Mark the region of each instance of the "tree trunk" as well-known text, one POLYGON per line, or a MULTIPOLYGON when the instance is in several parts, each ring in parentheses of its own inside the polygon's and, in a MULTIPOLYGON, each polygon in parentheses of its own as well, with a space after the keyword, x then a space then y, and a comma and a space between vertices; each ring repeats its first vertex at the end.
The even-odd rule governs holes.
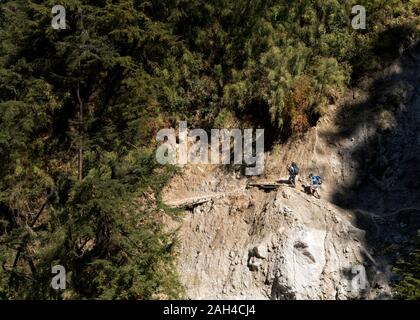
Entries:
MULTIPOLYGON (((79 146, 78 165, 78 179, 80 182, 83 178, 83 130, 80 130, 80 142, 79 146)), ((78 86, 77 91, 77 96, 79 104, 79 128, 83 128, 83 102, 80 96, 80 89, 78 86)))
MULTIPOLYGON (((13 285, 14 280, 15 276, 15 272, 19 259, 25 248, 28 240, 29 240, 29 234, 26 234, 23 238, 17 250, 17 252, 13 263, 9 280, 9 287, 13 285)), ((30 224, 28 227, 33 228, 36 222, 40 216, 47 204, 49 200, 51 195, 49 195, 46 201, 45 201, 40 209, 34 219, 30 224)), ((35 267, 32 262, 31 269, 32 273, 35 269, 35 267)))

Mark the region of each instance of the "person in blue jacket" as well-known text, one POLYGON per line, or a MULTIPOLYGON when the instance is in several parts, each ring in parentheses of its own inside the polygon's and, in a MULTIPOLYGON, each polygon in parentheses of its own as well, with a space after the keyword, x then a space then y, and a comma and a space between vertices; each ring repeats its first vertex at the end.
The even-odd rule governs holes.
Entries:
POLYGON ((311 182, 311 194, 315 196, 315 197, 319 199, 320 197, 319 190, 320 186, 322 183, 323 182, 321 177, 316 175, 313 175, 312 172, 309 176, 309 178, 311 182))

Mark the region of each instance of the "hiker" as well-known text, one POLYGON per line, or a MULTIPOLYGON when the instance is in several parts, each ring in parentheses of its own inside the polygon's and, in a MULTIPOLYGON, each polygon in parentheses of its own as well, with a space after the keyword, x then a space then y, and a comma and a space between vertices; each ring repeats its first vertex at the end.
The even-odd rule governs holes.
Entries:
POLYGON ((294 188, 296 184, 295 183, 296 176, 299 174, 299 169, 296 163, 295 162, 291 162, 293 163, 289 166, 287 168, 290 175, 289 178, 289 182, 294 188))
POLYGON ((319 189, 321 184, 322 184, 322 178, 319 176, 315 176, 311 173, 309 176, 309 178, 311 181, 311 194, 315 196, 318 199, 320 199, 319 189))

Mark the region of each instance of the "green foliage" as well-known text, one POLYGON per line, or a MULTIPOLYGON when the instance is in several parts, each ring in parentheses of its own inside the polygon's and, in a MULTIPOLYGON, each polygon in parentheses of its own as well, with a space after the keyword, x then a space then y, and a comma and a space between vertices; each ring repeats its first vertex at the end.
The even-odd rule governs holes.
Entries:
POLYGON ((0 90, 0 190, 0 259, 2 263, 0 274, 0 297, 6 299, 26 298, 49 299, 128 299, 177 298, 182 292, 173 263, 175 237, 164 231, 159 221, 158 203, 142 203, 145 194, 158 193, 168 176, 167 172, 156 165, 152 148, 153 122, 159 113, 156 102, 162 99, 158 88, 163 81, 146 70, 145 64, 161 59, 160 52, 146 60, 131 53, 147 46, 152 48, 157 36, 163 45, 172 39, 164 25, 154 25, 132 1, 106 2, 93 6, 86 1, 66 1, 69 30, 55 31, 50 27, 52 1, 8 1, 2 8, 2 16, 6 17, 2 24, 0 58, 1 85, 0 90), (51 267, 56 264, 65 265, 68 277, 67 290, 63 292, 52 290, 51 285, 51 267), (77 166, 77 157, 84 161, 77 166))
POLYGON ((401 299, 416 300, 420 300, 420 236, 417 242, 416 247, 402 262, 401 260, 393 270, 399 274, 404 278, 394 287, 397 292, 397 297, 401 299))
POLYGON ((283 135, 289 135, 293 132, 294 115, 298 114, 302 121, 309 122, 326 111, 326 106, 340 98, 351 77, 358 77, 362 71, 377 69, 386 59, 382 59, 402 41, 389 37, 390 46, 381 51, 380 47, 385 45, 382 38, 387 30, 402 28, 408 32, 395 31, 397 35, 405 34, 407 39, 419 33, 414 29, 418 22, 418 1, 349 1, 278 1, 224 1, 208 1, 204 4, 199 1, 183 1, 169 18, 175 27, 174 32, 187 43, 188 49, 201 55, 200 72, 213 79, 211 91, 206 93, 212 100, 197 105, 204 113, 203 118, 215 119, 218 112, 223 112, 226 108, 239 113, 267 106, 272 121, 283 135), (304 112, 295 113, 291 96, 297 79, 308 76, 312 87, 304 112), (353 30, 351 26, 351 8, 357 4, 363 4, 367 9, 369 26, 366 31, 353 30), (214 73, 215 67, 223 73, 214 73))

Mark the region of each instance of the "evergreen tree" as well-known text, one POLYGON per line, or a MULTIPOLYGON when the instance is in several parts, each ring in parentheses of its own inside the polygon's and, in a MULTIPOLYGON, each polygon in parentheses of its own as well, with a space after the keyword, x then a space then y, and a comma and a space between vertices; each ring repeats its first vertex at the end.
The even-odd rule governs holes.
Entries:
MULTIPOLYGON (((9 1, 2 9, 2 13, 12 12, 3 23, 1 58, 2 86, 0 108, 1 191, 0 196, 2 229, 0 239, 2 267, 0 292, 3 298, 99 298, 148 299, 160 296, 177 297, 181 291, 173 267, 172 236, 165 233, 157 221, 158 209, 156 203, 137 207, 135 199, 140 199, 143 194, 159 190, 165 175, 155 164, 152 149, 135 147, 143 139, 151 140, 151 135, 140 126, 151 99, 143 92, 131 92, 132 104, 123 106, 119 101, 123 101, 129 87, 144 70, 141 60, 136 61, 127 54, 142 42, 145 46, 154 39, 143 36, 156 31, 148 28, 146 18, 141 10, 134 10, 132 1, 93 6, 81 1, 66 2, 69 29, 57 31, 50 28, 52 1, 9 1), (51 288, 51 267, 57 264, 62 265, 67 269, 68 287, 64 296, 51 288), (130 31, 131 42, 122 42, 124 36, 118 33, 119 28, 130 31), (143 105, 135 105, 139 100, 143 100, 143 105)), ((151 143, 143 143, 142 147, 148 147, 151 143)))

